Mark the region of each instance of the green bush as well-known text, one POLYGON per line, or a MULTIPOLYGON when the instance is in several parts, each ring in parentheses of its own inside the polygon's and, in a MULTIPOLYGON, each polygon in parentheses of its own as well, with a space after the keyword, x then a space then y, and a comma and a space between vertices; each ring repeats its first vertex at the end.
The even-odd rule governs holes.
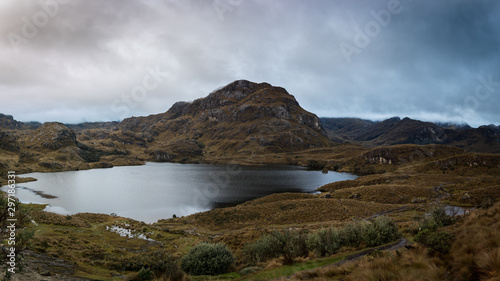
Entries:
POLYGON ((328 229, 321 229, 314 233, 309 234, 306 240, 306 244, 309 251, 314 251, 317 255, 322 256, 330 255, 335 254, 342 245, 341 241, 340 232, 332 227, 328 229))
POLYGON ((452 244, 454 239, 454 235, 448 232, 444 231, 432 231, 429 229, 422 229, 415 237, 415 241, 416 241, 428 247, 432 251, 439 252, 444 254, 449 253, 452 244))
POLYGON ((186 272, 193 275, 217 275, 226 273, 235 260, 231 252, 224 243, 218 243, 214 244, 203 242, 191 249, 187 255, 183 259, 181 263, 181 268, 186 272))
MULTIPOLYGON (((31 210, 31 207, 20 203, 19 200, 14 197, 9 198, 7 194, 1 193, 0 196, 0 229, 6 230, 9 223, 8 219, 16 218, 15 226, 16 230, 15 250, 16 254, 17 254, 27 249, 30 244, 31 240, 34 235, 34 230, 31 231, 26 228, 31 222, 30 214, 31 210), (15 212, 11 212, 11 208, 15 208, 15 212)), ((7 239, 10 231, 0 231, 0 240, 7 239)))
POLYGON ((362 234, 363 232, 363 227, 359 224, 351 223, 349 223, 339 231, 340 240, 342 245, 345 246, 357 247, 363 240, 362 234))
POLYGON ((424 220, 420 226, 419 231, 422 230, 427 229, 431 231, 436 231, 437 229, 438 228, 443 226, 439 224, 438 223, 434 218, 430 217, 431 218, 424 219, 424 220))
POLYGON ((306 236, 297 231, 291 231, 287 230, 283 233, 275 232, 273 233, 277 235, 278 240, 280 240, 282 245, 283 245, 283 249, 282 253, 284 258, 284 264, 292 264, 295 258, 302 256, 307 256, 308 252, 306 244, 306 236))
POLYGON ((150 269, 142 267, 140 271, 138 273, 137 278, 140 280, 151 280, 153 277, 153 275, 150 269))
POLYGON ((424 230, 427 229, 431 231, 432 232, 436 231, 438 228, 449 225, 453 224, 456 220, 452 217, 447 215, 445 209, 441 207, 436 207, 438 208, 434 208, 430 213, 430 217, 429 215, 426 219, 424 219, 420 226, 420 230, 424 230))
POLYGON ((282 233, 274 230, 271 234, 262 237, 253 243, 247 244, 244 248, 244 252, 247 258, 247 263, 253 264, 282 256, 284 257, 284 263, 288 264, 293 262, 296 257, 308 255, 308 248, 306 245, 306 236, 297 231, 291 231, 287 230, 282 233))
POLYGON ((254 264, 265 261, 272 258, 283 256, 285 264, 291 264, 295 258, 302 256, 307 256, 309 252, 314 252, 319 256, 333 255, 343 246, 357 247, 364 241, 370 246, 376 246, 393 241, 399 237, 398 229, 392 219, 384 216, 380 216, 375 219, 373 223, 369 224, 361 224, 349 223, 345 227, 338 229, 332 228, 323 228, 315 232, 306 235, 298 231, 291 231, 287 230, 283 232, 274 231, 270 235, 266 235, 254 242, 245 246, 244 251, 248 264, 254 264))
POLYGON ((374 221, 374 222, 365 226, 363 232, 363 238, 369 247, 381 245, 393 241, 399 237, 398 229, 393 220, 388 217, 384 216, 378 216, 374 221))
POLYGON ((246 245, 243 250, 247 259, 247 262, 251 264, 257 264, 255 263, 266 261, 266 260, 278 257, 282 255, 282 250, 283 246, 278 238, 272 235, 265 235, 253 243, 246 245))
POLYGON ((439 227, 447 226, 453 224, 455 221, 455 219, 450 216, 449 217, 446 213, 446 210, 442 207, 436 207, 438 208, 434 208, 431 212, 431 219, 434 219, 438 226, 439 227))

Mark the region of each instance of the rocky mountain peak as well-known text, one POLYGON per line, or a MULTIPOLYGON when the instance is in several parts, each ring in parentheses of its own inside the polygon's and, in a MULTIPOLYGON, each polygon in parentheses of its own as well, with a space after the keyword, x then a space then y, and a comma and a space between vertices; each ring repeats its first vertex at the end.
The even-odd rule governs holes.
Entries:
POLYGON ((264 83, 259 84, 245 80, 237 80, 211 93, 209 97, 213 95, 219 98, 225 98, 230 99, 241 100, 250 94, 261 88, 268 87, 272 87, 270 84, 264 83))
POLYGON ((172 159, 181 155, 194 154, 198 155, 206 151, 217 154, 234 153, 272 152, 295 151, 309 148, 330 146, 330 142, 319 118, 315 115, 303 109, 296 100, 294 96, 289 94, 284 88, 273 86, 267 83, 256 83, 245 80, 237 80, 212 92, 207 96, 191 102, 176 102, 166 113, 145 117, 135 118, 128 118, 121 122, 119 127, 124 131, 132 131, 138 134, 143 134, 147 137, 154 136, 154 140, 148 146, 157 159, 172 159))

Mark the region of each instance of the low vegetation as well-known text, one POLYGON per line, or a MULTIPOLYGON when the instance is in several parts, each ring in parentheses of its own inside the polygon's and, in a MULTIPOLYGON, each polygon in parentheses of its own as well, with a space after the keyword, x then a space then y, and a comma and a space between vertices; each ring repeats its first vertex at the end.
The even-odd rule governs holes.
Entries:
POLYGON ((422 243, 417 244, 389 252, 375 252, 358 260, 338 266, 331 266, 294 274, 288 279, 293 280, 313 280, 317 281, 328 280, 422 280, 434 281, 443 280, 500 280, 500 241, 498 233, 500 233, 500 202, 487 210, 477 210, 467 217, 455 224, 438 228, 432 231, 428 228, 418 233, 417 237, 424 233, 434 235, 433 242, 429 245, 422 243), (440 245, 438 249, 443 249, 441 245, 447 245, 445 250, 437 251, 435 245, 440 245))
POLYGON ((227 273, 234 262, 234 256, 224 243, 219 243, 213 244, 204 242, 197 245, 189 251, 189 253, 182 259, 181 268, 186 272, 193 275, 217 275, 227 273))
MULTIPOLYGON (((266 280, 280 278, 295 280, 492 280, 499 277, 499 220, 500 174, 493 159, 480 154, 460 156, 456 149, 424 147, 419 150, 418 157, 405 157, 404 152, 412 149, 406 145, 394 150, 395 159, 407 159, 401 164, 380 163, 377 153, 356 145, 341 145, 328 148, 277 154, 272 158, 259 157, 258 161, 307 165, 318 163, 315 168, 343 171, 363 171, 364 175, 354 180, 333 183, 321 187, 322 194, 283 193, 264 197, 232 207, 217 209, 184 217, 175 216, 150 225, 121 217, 98 214, 79 214, 65 216, 44 212, 42 205, 20 205, 19 211, 31 209, 25 216, 23 233, 34 235, 24 247, 44 257, 65 261, 72 269, 63 274, 99 280, 266 280), (123 237, 109 230, 112 226, 119 226, 144 235, 146 239, 123 237), (394 246, 398 251, 377 251, 378 245, 391 246, 400 237, 413 242, 411 246, 394 246), (444 205, 463 206, 451 215, 444 209, 444 205), (359 253, 359 260, 336 264, 359 253), (463 216, 467 210, 471 216, 463 216)), ((89 158, 104 160, 118 155, 105 155, 98 151, 90 151, 89 158)), ((60 273, 57 268, 47 268, 56 279, 60 273)), ((28 262, 24 270, 28 273, 36 271, 28 262)))

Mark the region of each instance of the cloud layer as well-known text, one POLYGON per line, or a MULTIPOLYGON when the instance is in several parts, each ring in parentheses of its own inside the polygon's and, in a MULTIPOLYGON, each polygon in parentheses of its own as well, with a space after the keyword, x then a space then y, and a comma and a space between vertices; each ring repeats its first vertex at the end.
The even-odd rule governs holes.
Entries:
POLYGON ((433 121, 466 122, 474 126, 500 122, 500 52, 500 3, 493 1, 426 1, 396 0, 364 1, 276 0, 152 1, 112 0, 108 1, 54 0, 27 1, 10 0, 0 3, 0 98, 0 112, 13 115, 17 120, 56 121, 71 122, 118 120, 131 116, 147 115, 166 111, 175 101, 190 100, 205 96, 213 90, 238 79, 269 83, 286 88, 305 109, 325 117, 356 117, 379 119, 398 115, 433 121))

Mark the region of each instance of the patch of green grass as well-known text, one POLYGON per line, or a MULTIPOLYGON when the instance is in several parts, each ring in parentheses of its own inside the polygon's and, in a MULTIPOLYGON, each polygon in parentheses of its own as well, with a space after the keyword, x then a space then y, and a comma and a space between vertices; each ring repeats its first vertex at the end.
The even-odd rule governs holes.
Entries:
POLYGON ((113 281, 115 281, 123 280, 123 278, 119 277, 105 277, 105 275, 111 276, 111 273, 109 272, 103 272, 89 273, 81 271, 79 271, 74 274, 75 277, 79 277, 84 278, 91 280, 113 281))
POLYGON ((331 257, 318 259, 295 263, 291 265, 288 265, 277 268, 262 271, 251 274, 244 278, 239 280, 269 280, 281 277, 289 276, 295 273, 300 271, 309 270, 335 263, 340 261, 345 258, 348 254, 339 256, 339 255, 331 257))
POLYGON ((225 280, 233 280, 241 277, 240 276, 238 273, 234 272, 230 273, 227 273, 222 275, 212 276, 208 275, 194 276, 190 276, 189 280, 194 281, 206 281, 225 280))

